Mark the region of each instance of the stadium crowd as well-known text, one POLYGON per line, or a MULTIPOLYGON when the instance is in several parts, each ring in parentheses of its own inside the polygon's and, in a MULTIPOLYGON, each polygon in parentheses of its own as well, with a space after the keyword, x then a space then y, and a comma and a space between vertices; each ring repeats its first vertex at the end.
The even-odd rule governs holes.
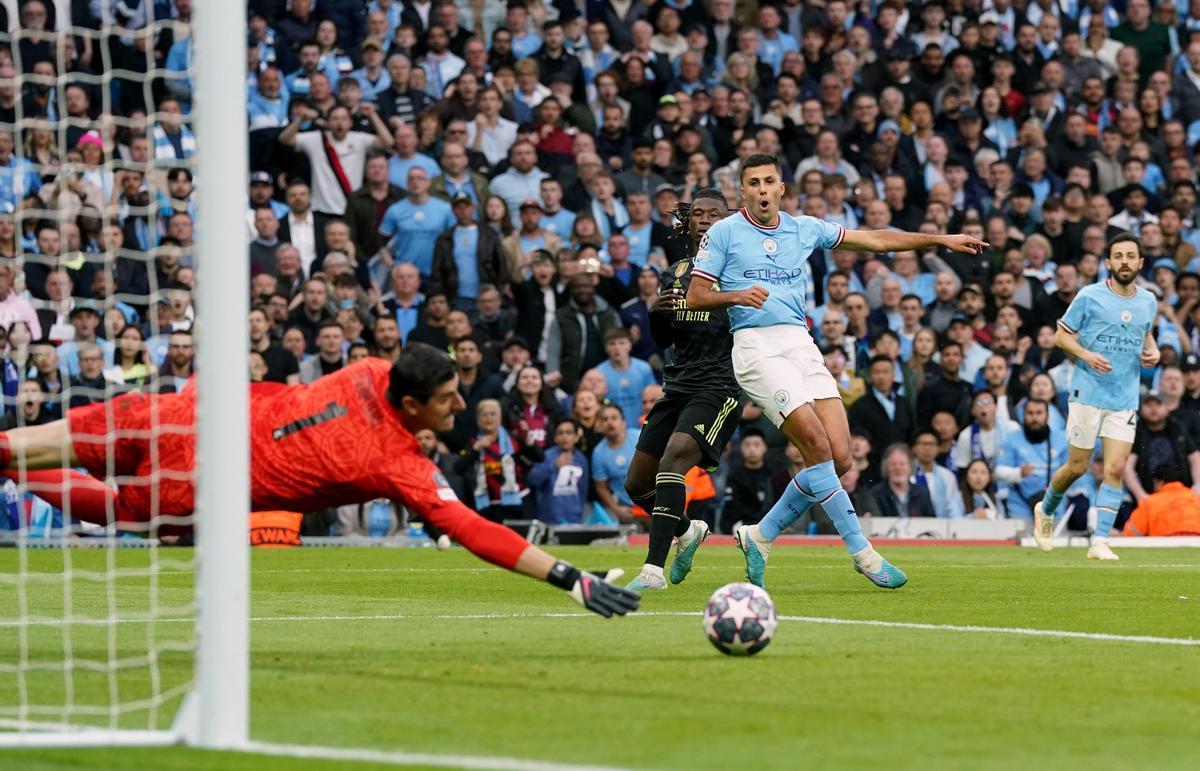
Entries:
MULTIPOLYGON (((623 483, 642 417, 658 397, 666 357, 650 335, 649 302, 690 245, 673 235, 676 209, 702 187, 717 187, 737 207, 740 160, 754 153, 778 154, 789 184, 782 208, 856 228, 968 233, 992 244, 987 254, 815 252, 809 260, 809 320, 849 412, 854 466, 843 479, 860 512, 886 516, 1027 518, 1066 452, 1065 411, 1072 366, 1053 345, 1055 325, 1080 287, 1105 279, 1105 242, 1123 230, 1137 234, 1146 263, 1141 283, 1161 298, 1156 328, 1162 364, 1145 372, 1141 420, 1126 478, 1140 533, 1200 532, 1200 216, 1193 151, 1200 138, 1200 1, 1100 0, 792 0, 736 3, 732 0, 249 0, 245 50, 251 170, 244 224, 206 222, 193 203, 196 141, 192 134, 192 0, 3 0, 0 12, 0 222, 0 317, 6 426, 51 421, 66 408, 129 389, 176 390, 191 376, 195 230, 244 226, 251 264, 250 365, 253 380, 306 383, 366 356, 394 358, 406 342, 428 342, 456 357, 466 408, 449 433, 418 437, 463 499, 491 518, 614 523, 638 520, 623 483)), ((763 515, 801 463, 780 434, 748 401, 723 465, 689 475, 690 512, 723 532, 763 515)), ((382 501, 309 519, 309 532, 390 533, 405 515, 382 501)), ((1098 465, 1072 489, 1072 527, 1082 530, 1099 481, 1098 465)), ((804 532, 833 532, 819 516, 798 523, 804 532)))

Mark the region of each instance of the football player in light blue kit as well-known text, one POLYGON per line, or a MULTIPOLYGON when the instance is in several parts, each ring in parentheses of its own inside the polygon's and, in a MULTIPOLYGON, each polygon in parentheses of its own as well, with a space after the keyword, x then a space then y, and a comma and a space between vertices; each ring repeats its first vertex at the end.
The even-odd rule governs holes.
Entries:
POLYGON ((728 312, 735 342, 732 356, 737 382, 801 452, 807 465, 759 524, 739 527, 734 535, 745 556, 749 581, 763 587, 766 562, 772 543, 780 532, 815 503, 820 503, 833 521, 850 552, 854 567, 879 587, 894 589, 903 585, 908 577, 877 553, 862 533, 854 507, 838 478, 850 465, 848 422, 835 380, 824 366, 823 357, 808 332, 804 303, 807 291, 805 264, 814 250, 842 248, 878 253, 915 250, 938 246, 969 254, 980 254, 988 244, 965 235, 928 235, 889 231, 848 231, 840 225, 805 216, 793 217, 778 210, 785 188, 778 159, 772 155, 752 155, 741 164, 742 209, 712 226, 699 246, 687 299, 689 309, 728 312))
POLYGON ((1096 498, 1097 521, 1087 559, 1117 560, 1108 538, 1124 495, 1122 476, 1135 437, 1140 391, 1140 368, 1156 366, 1161 355, 1152 334, 1158 303, 1153 294, 1134 283, 1144 264, 1138 239, 1130 234, 1121 234, 1108 243, 1106 261, 1110 277, 1105 283, 1091 285, 1080 290, 1057 325, 1055 344, 1076 361, 1070 386, 1067 428, 1069 451, 1066 463, 1056 471, 1043 500, 1034 506, 1034 537, 1042 551, 1051 551, 1055 514, 1065 492, 1088 469, 1098 436, 1102 442, 1103 480, 1096 498))

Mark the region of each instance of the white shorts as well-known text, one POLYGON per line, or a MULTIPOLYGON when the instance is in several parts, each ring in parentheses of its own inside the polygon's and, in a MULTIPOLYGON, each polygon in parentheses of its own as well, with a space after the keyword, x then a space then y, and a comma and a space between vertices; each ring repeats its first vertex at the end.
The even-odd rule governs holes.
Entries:
POLYGON ((1098 438, 1108 438, 1132 444, 1135 437, 1138 416, 1136 410, 1110 410, 1072 401, 1068 406, 1068 415, 1066 428, 1069 444, 1080 449, 1093 450, 1098 438))
POLYGON ((777 428, 796 407, 822 399, 831 398, 841 399, 837 384, 827 369, 820 351, 806 328, 795 325, 775 325, 767 327, 744 328, 735 331, 732 359, 735 374, 739 384, 777 428))

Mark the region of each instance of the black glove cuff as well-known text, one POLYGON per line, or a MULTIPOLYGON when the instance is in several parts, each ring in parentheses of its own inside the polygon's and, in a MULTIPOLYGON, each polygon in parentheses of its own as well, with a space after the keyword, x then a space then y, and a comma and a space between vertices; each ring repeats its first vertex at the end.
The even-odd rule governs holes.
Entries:
POLYGON ((559 560, 553 565, 547 578, 547 582, 557 587, 566 591, 570 591, 579 579, 580 575, 580 571, 569 563, 559 560))

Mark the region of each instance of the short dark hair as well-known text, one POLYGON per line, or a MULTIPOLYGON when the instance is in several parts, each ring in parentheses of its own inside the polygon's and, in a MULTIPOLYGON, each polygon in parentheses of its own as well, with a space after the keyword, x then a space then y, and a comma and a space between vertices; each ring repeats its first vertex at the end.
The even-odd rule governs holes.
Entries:
POLYGON ((740 441, 743 441, 749 438, 757 438, 762 439, 765 443, 765 434, 761 429, 751 426, 742 430, 740 441))
POLYGON ((430 399, 437 387, 453 379, 457 373, 457 366, 448 354, 427 344, 414 342, 409 344, 403 349, 390 370, 388 396, 394 406, 399 406, 403 397, 408 396, 423 404, 430 399))
POLYGON ((762 166, 773 166, 782 175, 782 166, 777 156, 772 154, 760 153, 756 153, 751 155, 742 163, 739 177, 743 176, 747 169, 762 166))
POLYGON ((340 323, 333 319, 326 319, 318 324, 316 331, 318 335, 324 330, 330 328, 335 328, 344 333, 344 330, 340 323))
POLYGON ((604 344, 614 340, 622 339, 632 341, 632 336, 628 328, 621 326, 617 326, 606 331, 603 337, 604 344))
POLYGON ((877 354, 870 359, 870 367, 874 367, 875 364, 880 363, 885 363, 889 365, 894 365, 894 361, 888 356, 881 354, 877 354))
POLYGON ((1138 246, 1139 256, 1141 256, 1140 240, 1136 236, 1129 232, 1123 232, 1113 237, 1106 245, 1104 259, 1108 259, 1111 257, 1113 248, 1117 245, 1121 243, 1131 242, 1138 246))

